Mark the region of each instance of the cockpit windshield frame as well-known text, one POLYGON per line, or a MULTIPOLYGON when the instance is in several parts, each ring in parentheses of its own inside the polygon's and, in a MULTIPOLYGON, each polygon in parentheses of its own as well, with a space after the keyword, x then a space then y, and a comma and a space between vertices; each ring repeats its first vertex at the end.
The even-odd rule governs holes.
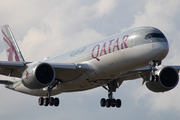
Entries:
POLYGON ((165 37, 163 33, 150 33, 146 35, 145 38, 145 39, 156 38, 165 38, 165 37))

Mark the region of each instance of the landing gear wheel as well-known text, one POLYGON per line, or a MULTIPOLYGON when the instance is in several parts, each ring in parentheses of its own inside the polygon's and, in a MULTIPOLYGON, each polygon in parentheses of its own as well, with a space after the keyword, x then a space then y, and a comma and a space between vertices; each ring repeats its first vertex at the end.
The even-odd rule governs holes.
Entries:
POLYGON ((106 103, 106 101, 103 97, 100 102, 101 106, 104 107, 105 107, 106 103))
POLYGON ((121 107, 121 101, 122 100, 118 99, 116 101, 116 107, 119 108, 121 107))
POLYGON ((111 101, 112 100, 108 99, 106 101, 106 106, 108 109, 111 105, 111 101))
POLYGON ((111 106, 114 107, 116 106, 116 101, 117 100, 113 99, 111 101, 111 106))
POLYGON ((51 106, 55 105, 54 104, 54 98, 52 96, 49 100, 50 107, 51 106))
POLYGON ((49 98, 44 98, 44 106, 48 106, 49 102, 49 98))
POLYGON ((44 103, 44 98, 42 97, 41 96, 38 100, 38 103, 41 107, 44 103))
POLYGON ((162 61, 159 61, 158 64, 158 66, 161 65, 162 61))
POLYGON ((155 81, 158 82, 159 80, 159 79, 158 75, 155 75, 155 81))
POLYGON ((155 76, 154 75, 150 75, 150 78, 149 78, 151 82, 154 82, 155 80, 155 76))
POLYGON ((54 101, 54 106, 58 106, 59 104, 60 103, 58 98, 55 98, 54 101))

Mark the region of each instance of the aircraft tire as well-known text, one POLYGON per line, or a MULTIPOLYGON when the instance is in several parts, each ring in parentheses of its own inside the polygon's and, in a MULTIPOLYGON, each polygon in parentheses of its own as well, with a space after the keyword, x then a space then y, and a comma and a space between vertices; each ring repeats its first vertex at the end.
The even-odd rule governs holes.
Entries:
POLYGON ((158 75, 155 75, 155 81, 158 82, 159 80, 159 79, 158 75))
POLYGON ((54 105, 54 98, 52 96, 49 100, 49 105, 52 106, 54 105))
POLYGON ((49 98, 44 98, 44 106, 48 106, 49 102, 49 98))
POLYGON ((108 99, 106 101, 106 106, 108 109, 111 105, 111 101, 112 100, 108 99))
POLYGON ((101 106, 101 107, 105 107, 106 105, 106 99, 104 98, 102 98, 100 102, 101 106))
POLYGON ((55 98, 54 101, 54 106, 57 106, 55 107, 59 106, 60 100, 59 102, 59 98, 55 98))
POLYGON ((121 101, 122 100, 118 99, 116 101, 116 107, 119 108, 121 107, 121 101))
POLYGON ((44 98, 42 97, 41 96, 38 100, 38 103, 41 107, 44 103, 44 98))
POLYGON ((113 99, 111 101, 111 106, 114 107, 116 106, 116 101, 117 100, 113 99))
POLYGON ((154 82, 155 78, 154 75, 150 75, 150 78, 149 78, 151 82, 154 82))

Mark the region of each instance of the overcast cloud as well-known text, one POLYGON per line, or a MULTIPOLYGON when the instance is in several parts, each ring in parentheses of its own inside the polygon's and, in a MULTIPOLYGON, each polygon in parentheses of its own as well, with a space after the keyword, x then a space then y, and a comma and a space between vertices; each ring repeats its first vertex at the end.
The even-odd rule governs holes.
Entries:
MULTIPOLYGON (((50 0, 31 0, 27 1, 21 0, 1 0, 0 9, 0 25, 9 24, 12 30, 21 50, 26 61, 38 61, 48 56, 51 57, 60 54, 105 38, 109 36, 135 27, 146 26, 152 26, 156 27, 162 31, 168 39, 170 46, 170 50, 168 55, 162 63, 166 65, 180 65, 179 49, 180 43, 180 13, 180 0, 138 0, 134 1, 130 0, 50 0)), ((12 91, 7 89, 2 84, 0 87, 1 102, 0 103, 0 119, 27 120, 35 119, 36 120, 42 119, 46 120, 53 119, 60 119, 67 120, 72 119, 83 120, 102 119, 106 120, 113 119, 131 120, 134 119, 157 120, 161 119, 166 120, 180 120, 180 93, 180 84, 174 89, 165 93, 154 93, 148 90, 145 85, 141 86, 141 81, 139 78, 138 80, 125 82, 122 84, 115 94, 115 98, 120 98, 122 101, 122 106, 120 109, 112 108, 109 109, 100 107, 100 99, 103 97, 107 98, 107 91, 102 88, 98 88, 88 91, 73 93, 65 93, 56 96, 60 98, 61 102, 60 107, 40 107, 37 103, 38 97, 31 96, 12 91)), ((7 60, 7 59, 1 33, 0 50, 1 61, 7 60)), ((8 78, 0 76, 1 79, 6 79, 8 78)))

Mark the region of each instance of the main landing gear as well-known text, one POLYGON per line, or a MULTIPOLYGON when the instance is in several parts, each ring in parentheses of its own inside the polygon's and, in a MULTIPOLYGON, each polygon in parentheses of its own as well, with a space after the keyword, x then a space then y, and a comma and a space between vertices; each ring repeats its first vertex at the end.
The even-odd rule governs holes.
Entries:
POLYGON ((40 106, 44 105, 45 106, 49 106, 47 105, 53 106, 53 105, 57 107, 58 105, 59 107, 60 100, 59 102, 59 98, 54 98, 50 96, 52 90, 59 82, 60 81, 56 81, 56 83, 55 81, 53 85, 52 83, 52 85, 48 87, 47 96, 48 97, 44 97, 46 98, 41 97, 38 99, 38 103, 40 106))
POLYGON ((55 105, 53 106, 59 106, 59 101, 60 103, 59 98, 55 98, 51 97, 50 98, 46 97, 47 98, 40 97, 38 101, 39 105, 42 106, 42 105, 46 106, 50 105, 51 106, 55 105))
POLYGON ((107 108, 111 107, 115 107, 120 108, 121 106, 121 100, 119 99, 114 99, 113 96, 113 92, 116 92, 116 88, 118 88, 117 82, 115 81, 110 82, 108 85, 107 83, 108 87, 107 89, 104 85, 103 88, 107 90, 108 90, 108 99, 102 98, 100 102, 101 106, 104 107, 106 106, 107 108))
POLYGON ((151 82, 158 81, 158 77, 159 76, 155 75, 156 66, 157 66, 161 65, 161 61, 150 61, 149 64, 150 67, 151 65, 151 71, 149 80, 150 80, 151 82))

